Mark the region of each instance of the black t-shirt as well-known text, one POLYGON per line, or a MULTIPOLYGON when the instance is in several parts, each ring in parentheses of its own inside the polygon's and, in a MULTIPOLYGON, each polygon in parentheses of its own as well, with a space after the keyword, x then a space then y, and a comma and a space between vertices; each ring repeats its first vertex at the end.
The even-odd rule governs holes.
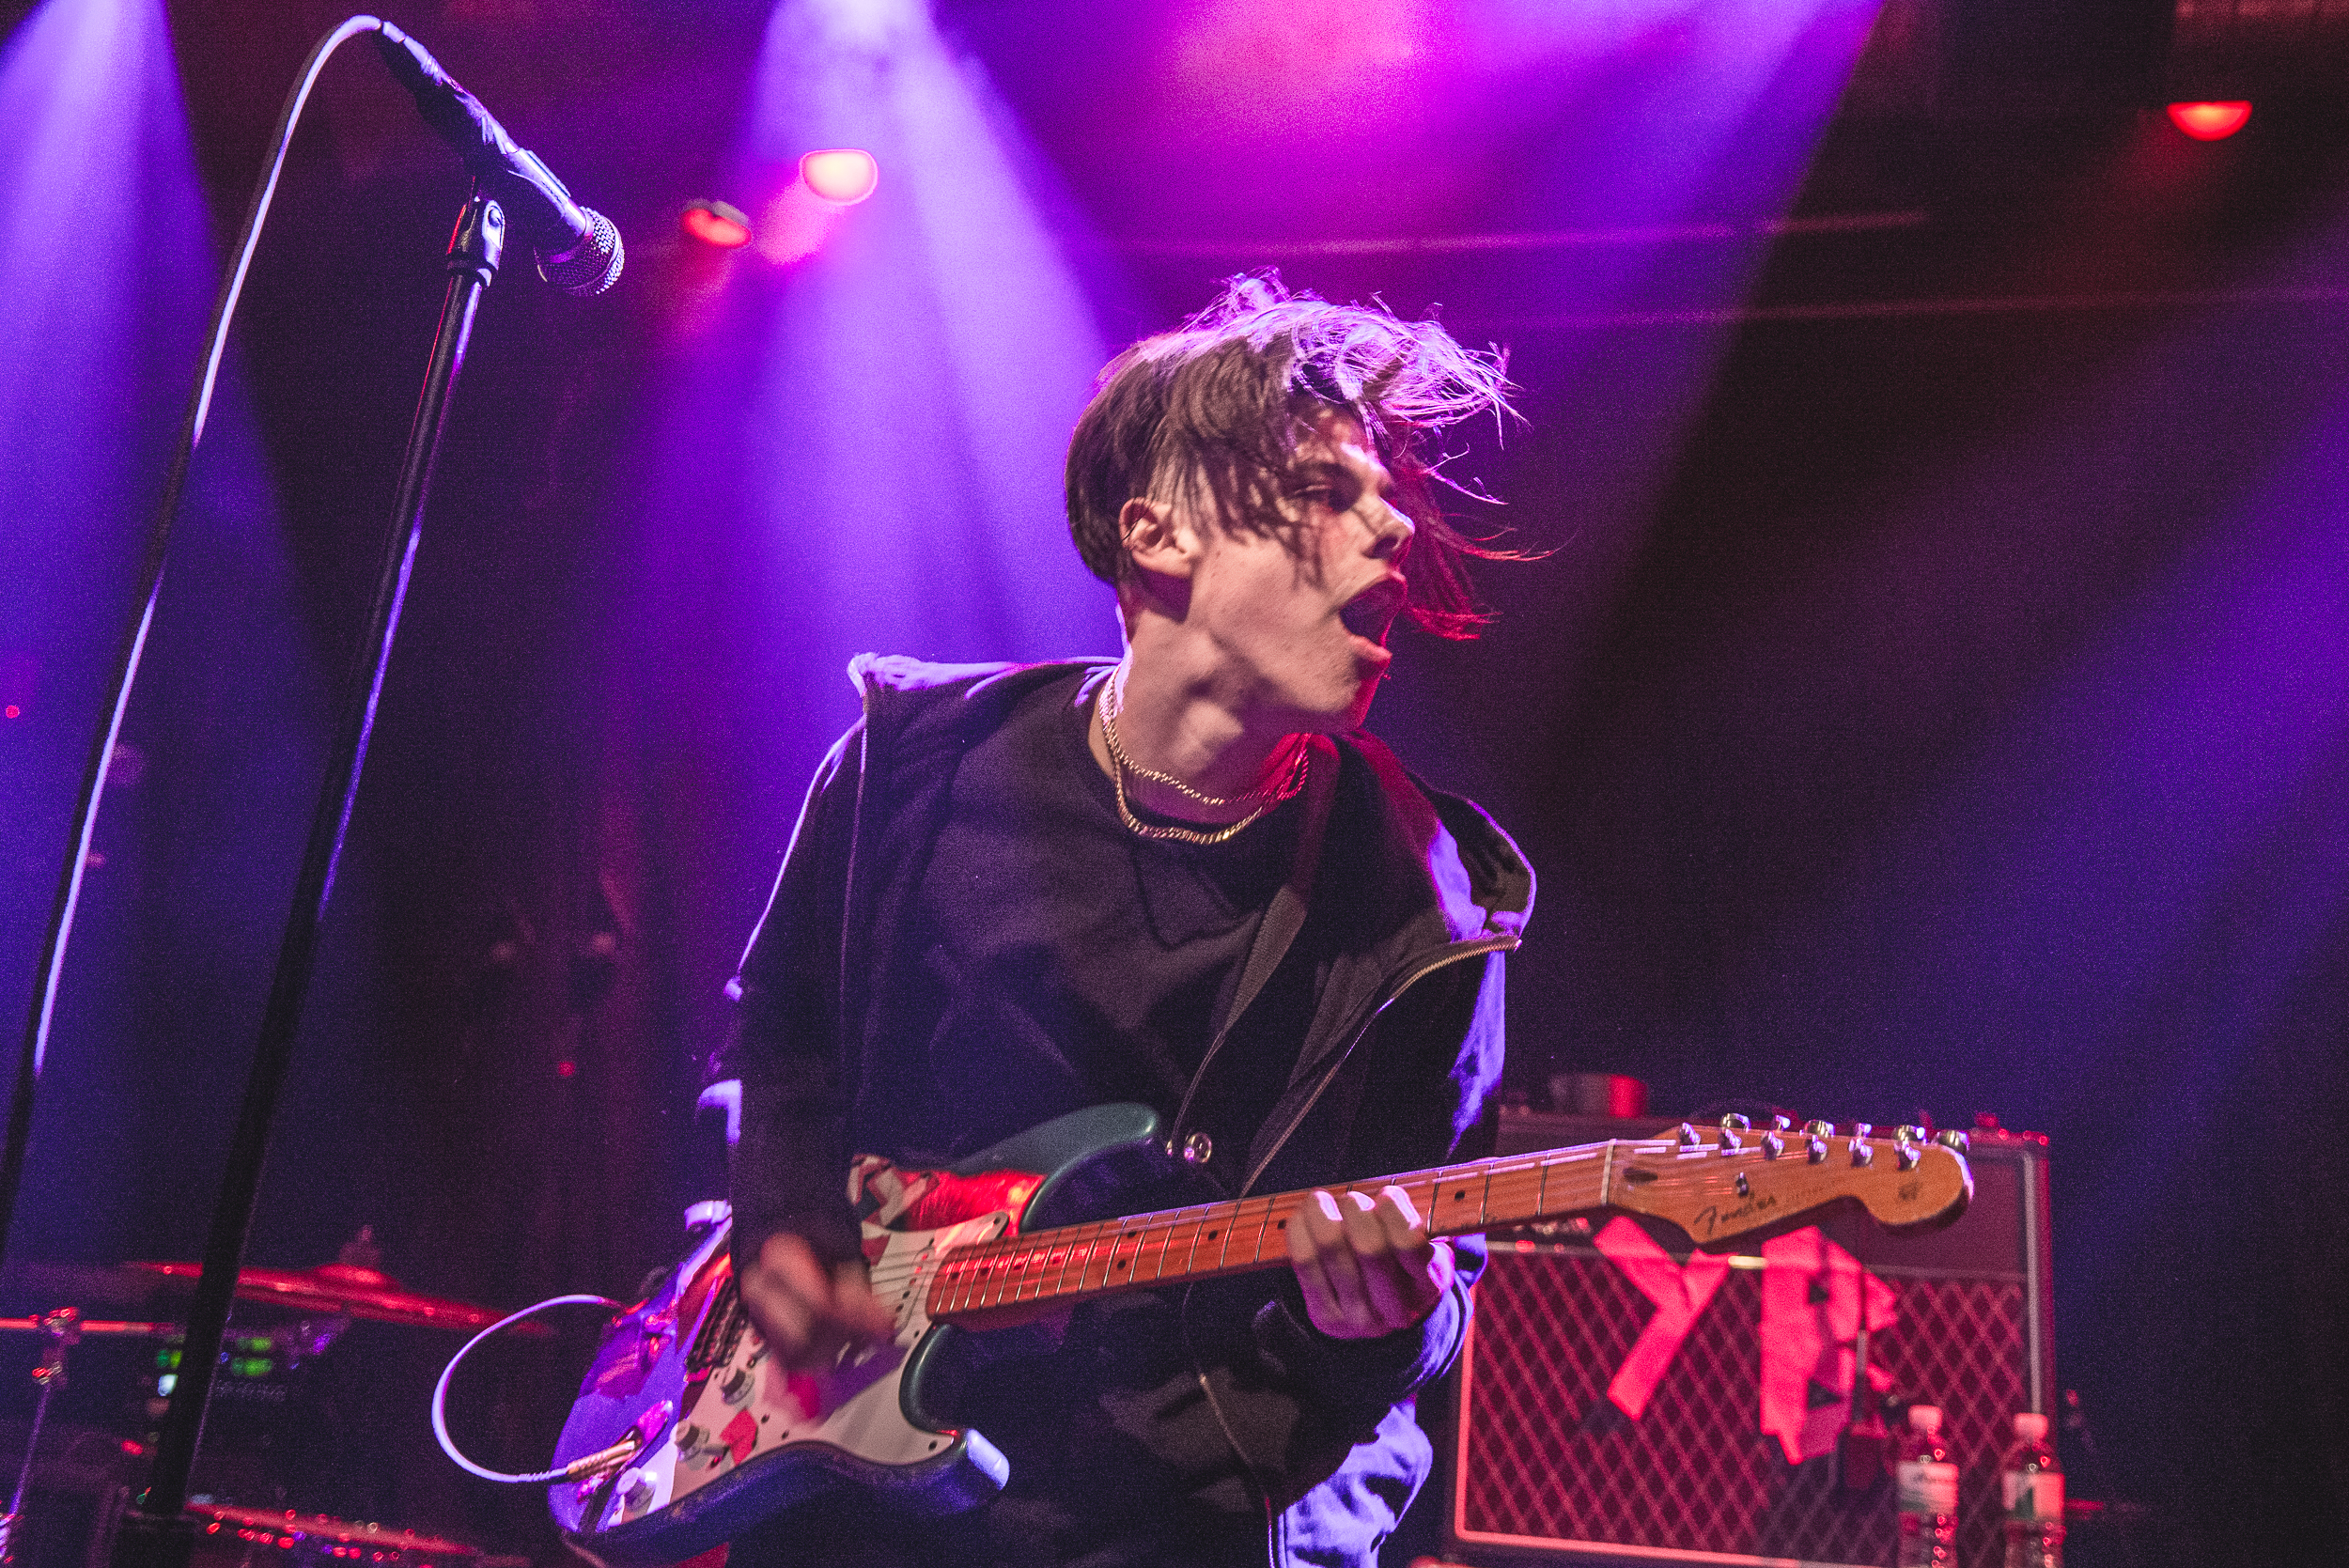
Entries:
MULTIPOLYGON (((909 929, 879 989, 884 1027, 900 1038, 926 1040, 926 1081, 906 1085, 905 1115, 885 1153, 908 1161, 956 1159, 1066 1110, 1122 1100, 1148 1104, 1171 1120, 1225 1011, 1272 895, 1292 870, 1303 804, 1295 797, 1221 845, 1144 839, 1120 821, 1112 787, 1087 746, 1097 672, 1072 675, 1029 694, 1000 728, 972 747, 957 766, 946 815, 919 884, 909 929)), ((1284 1084, 1312 1009, 1313 964, 1300 953, 1278 973, 1236 1029, 1210 1081, 1221 1093, 1200 1107, 1224 1169, 1236 1165, 1248 1137, 1284 1084)))
MULTIPOLYGON (((1293 868, 1304 802, 1294 798, 1221 845, 1143 839, 1125 825, 1086 738, 1100 672, 1083 672, 1040 688, 958 761, 945 819, 921 877, 908 931, 877 991, 884 1028, 926 1041, 925 1080, 905 1084, 900 1114, 871 1151, 914 1165, 955 1160, 1066 1110, 1114 1101, 1141 1101, 1171 1121, 1230 1001, 1270 899, 1293 868)), ((1182 1292, 1142 1290, 1080 1306, 1062 1335, 985 1336, 1003 1358, 976 1373, 954 1411, 1003 1449, 1013 1468, 1009 1491, 981 1515, 930 1525, 850 1527, 875 1560, 1160 1562, 1261 1561, 1265 1516, 1200 1391, 1186 1347, 1182 1292)), ((1319 970, 1302 938, 1227 1039, 1190 1123, 1215 1139, 1213 1168, 1237 1169, 1249 1139, 1288 1079, 1312 1007, 1319 970)), ((1129 1207, 1178 1201, 1161 1192, 1129 1207)))

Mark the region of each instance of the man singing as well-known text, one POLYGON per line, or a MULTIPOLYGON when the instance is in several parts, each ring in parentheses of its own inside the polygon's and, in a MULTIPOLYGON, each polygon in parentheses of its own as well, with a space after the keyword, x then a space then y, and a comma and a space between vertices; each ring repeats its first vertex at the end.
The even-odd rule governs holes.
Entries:
MULTIPOLYGON (((1117 662, 946 668, 867 656, 852 664, 864 714, 821 766, 739 982, 742 1008, 723 1065, 745 1086, 734 1175, 734 1262, 749 1314, 786 1368, 816 1368, 891 1334, 891 1313, 870 1292, 845 1176, 858 1155, 941 1167, 1058 1114, 1115 1101, 1155 1108, 1189 1186, 1165 1203, 1342 1185, 1466 1157, 1502 1060, 1502 964, 1531 908, 1534 878, 1509 838, 1472 804, 1424 786, 1361 727, 1403 614, 1443 636, 1473 634, 1460 538, 1437 508, 1427 442, 1444 425, 1505 409, 1501 367, 1432 325, 1327 303, 1247 278, 1183 329, 1143 341, 1109 365, 1071 442, 1066 503, 1077 550, 1115 593, 1126 651, 1117 662)), ((1376 1198, 1320 1190, 1287 1234, 1291 1268, 1107 1296, 1045 1329, 1014 1330, 971 1378, 954 1413, 1009 1459, 1004 1495, 973 1513, 910 1522, 844 1489, 735 1544, 736 1564, 1369 1564, 1431 1464, 1410 1400, 1457 1352, 1482 1243, 1431 1241, 1402 1190, 1376 1198)))

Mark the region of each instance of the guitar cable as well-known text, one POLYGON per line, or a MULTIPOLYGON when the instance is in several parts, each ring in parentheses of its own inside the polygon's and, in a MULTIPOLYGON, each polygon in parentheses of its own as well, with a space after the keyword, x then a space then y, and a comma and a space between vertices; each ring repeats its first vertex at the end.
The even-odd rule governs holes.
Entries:
POLYGON ((593 1293, 552 1296, 516 1312, 480 1331, 451 1358, 439 1376, 430 1402, 430 1421, 437 1443, 449 1459, 467 1473, 492 1483, 511 1485, 544 1484, 572 1480, 611 1468, 630 1458, 643 1445, 633 1432, 617 1443, 556 1468, 528 1473, 497 1472, 474 1462, 460 1452, 448 1433, 445 1418, 446 1394, 457 1367, 481 1343, 511 1326, 554 1307, 568 1305, 595 1305, 622 1312, 625 1305, 593 1293))

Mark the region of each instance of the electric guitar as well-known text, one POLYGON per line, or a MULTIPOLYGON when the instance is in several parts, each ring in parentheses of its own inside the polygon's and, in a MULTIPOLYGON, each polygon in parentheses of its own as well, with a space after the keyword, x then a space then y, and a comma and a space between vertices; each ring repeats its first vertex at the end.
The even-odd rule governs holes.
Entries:
MULTIPOLYGON (((1005 1484, 1009 1466, 978 1431, 955 1428, 933 1414, 945 1348, 957 1333, 1009 1326, 1112 1293, 1286 1265, 1285 1225, 1305 1193, 1289 1192, 1074 1223, 1080 1215, 1114 1212, 1116 1191, 1159 1157, 1160 1125, 1148 1108, 1115 1104, 1062 1116, 941 1172, 900 1172, 874 1161, 860 1167, 892 1195, 881 1223, 863 1226, 872 1289, 895 1312, 894 1340, 820 1374, 783 1375, 746 1316, 733 1281, 725 1224, 719 1223, 650 1296, 613 1320, 558 1440, 550 1507, 574 1548, 614 1568, 677 1564, 841 1482, 863 1485, 908 1512, 948 1513, 984 1503, 1005 1484)), ((1816 1123, 1755 1131, 1738 1116, 1716 1128, 1491 1158, 1353 1185, 1364 1192, 1401 1186, 1435 1237, 1615 1211, 1670 1221, 1708 1250, 1786 1225, 1832 1203, 1856 1203, 1888 1229, 1915 1231, 1953 1221, 1972 1194, 1963 1135, 1903 1127, 1890 1139, 1816 1123)))

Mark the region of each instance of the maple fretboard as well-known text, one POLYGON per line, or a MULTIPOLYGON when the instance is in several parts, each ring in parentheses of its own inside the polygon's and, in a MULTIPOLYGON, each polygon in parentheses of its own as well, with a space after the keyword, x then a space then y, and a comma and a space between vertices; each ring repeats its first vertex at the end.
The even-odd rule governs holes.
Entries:
MULTIPOLYGON (((1398 1186, 1434 1236, 1455 1235, 1617 1209, 1670 1219, 1704 1246, 1769 1227, 1844 1199, 1860 1201, 1882 1225, 1902 1230, 1944 1223, 1963 1210, 1972 1189, 1960 1136, 1902 1127, 1892 1139, 1875 1139, 1864 1124, 1843 1138, 1821 1122, 1797 1131, 1785 1123, 1749 1138, 1742 1118, 1731 1118, 1716 1141, 1683 1123, 1675 1137, 1613 1140, 1533 1154, 1499 1157, 1349 1186, 1365 1194, 1398 1186)), ((1187 1281, 1275 1266, 1288 1262, 1286 1226, 1308 1192, 1292 1191, 1001 1237, 957 1250, 941 1264, 926 1299, 930 1319, 976 1327, 1029 1316, 1054 1304, 1136 1287, 1187 1281)))

